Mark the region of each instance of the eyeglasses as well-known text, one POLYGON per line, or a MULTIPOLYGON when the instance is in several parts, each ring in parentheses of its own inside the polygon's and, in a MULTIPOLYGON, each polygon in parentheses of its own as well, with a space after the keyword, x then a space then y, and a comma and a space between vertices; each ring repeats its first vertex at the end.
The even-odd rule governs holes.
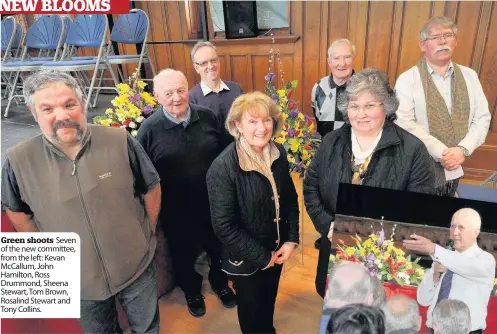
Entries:
POLYGON ((205 67, 210 63, 214 65, 218 63, 219 62, 219 58, 217 56, 216 58, 212 58, 212 59, 201 62, 202 63, 195 62, 195 64, 201 67, 205 67))
POLYGON ((428 37, 424 40, 439 42, 443 39, 442 38, 447 41, 451 41, 455 36, 455 34, 451 33, 446 33, 446 34, 429 37, 428 37))
POLYGON ((375 104, 371 103, 364 106, 354 105, 349 105, 347 109, 351 112, 356 114, 357 115, 358 114, 360 110, 362 110, 368 115, 377 108, 383 105, 383 103, 381 103, 375 104))

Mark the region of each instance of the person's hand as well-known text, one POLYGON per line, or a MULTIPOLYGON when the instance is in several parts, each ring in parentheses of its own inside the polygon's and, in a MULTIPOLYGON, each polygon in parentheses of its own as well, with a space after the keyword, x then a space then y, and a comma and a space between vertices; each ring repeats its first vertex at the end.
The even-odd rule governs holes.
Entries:
POLYGON ((408 250, 413 251, 417 253, 433 255, 435 252, 435 247, 436 245, 428 239, 421 236, 419 236, 415 234, 414 234, 410 236, 412 240, 404 240, 403 242, 403 246, 407 248, 408 250))
POLYGON ((287 261, 290 256, 296 247, 296 245, 294 244, 288 243, 284 243, 282 247, 275 253, 276 260, 275 261, 276 264, 282 264, 287 261))
POLYGON ((438 262, 434 262, 433 273, 433 280, 434 282, 438 282, 443 273, 444 273, 448 270, 443 265, 438 262))
POLYGON ((328 233, 327 237, 331 243, 333 237, 334 227, 334 222, 332 222, 328 233))
POLYGON ((271 259, 268 265, 261 270, 264 270, 274 266, 276 258, 276 254, 275 252, 271 252, 271 259))
POLYGON ((461 166, 463 162, 464 162, 466 157, 465 157, 463 149, 459 147, 454 147, 444 150, 444 151, 440 160, 441 165, 446 169, 450 171, 454 170, 461 166))

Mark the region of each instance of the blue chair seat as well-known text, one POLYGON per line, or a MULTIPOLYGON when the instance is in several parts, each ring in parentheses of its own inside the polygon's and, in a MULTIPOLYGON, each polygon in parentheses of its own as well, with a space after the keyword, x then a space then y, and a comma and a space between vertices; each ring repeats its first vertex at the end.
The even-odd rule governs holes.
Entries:
POLYGON ((48 62, 45 60, 39 60, 35 61, 21 61, 9 62, 5 64, 3 64, 3 67, 19 67, 24 66, 22 67, 33 66, 38 66, 46 64, 48 62))
POLYGON ((111 55, 106 57, 110 60, 125 59, 135 59, 133 58, 139 59, 140 57, 140 55, 111 55))
POLYGON ((89 65, 96 64, 97 59, 83 59, 79 60, 74 60, 60 61, 48 63, 45 63, 44 66, 55 67, 70 66, 74 66, 89 65))

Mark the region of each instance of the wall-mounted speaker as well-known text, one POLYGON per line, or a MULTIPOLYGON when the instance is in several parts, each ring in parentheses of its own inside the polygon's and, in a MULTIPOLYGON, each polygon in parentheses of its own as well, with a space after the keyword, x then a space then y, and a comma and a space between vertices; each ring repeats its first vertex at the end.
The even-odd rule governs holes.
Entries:
POLYGON ((257 37, 258 35, 257 15, 256 8, 256 1, 223 1, 223 10, 225 26, 225 35, 227 39, 242 38, 257 37))

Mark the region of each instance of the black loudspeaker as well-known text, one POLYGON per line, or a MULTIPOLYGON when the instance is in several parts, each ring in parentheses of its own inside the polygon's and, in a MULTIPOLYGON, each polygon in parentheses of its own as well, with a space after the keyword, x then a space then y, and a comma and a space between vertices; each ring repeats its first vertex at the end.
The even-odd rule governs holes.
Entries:
POLYGON ((258 35, 257 15, 256 8, 256 1, 223 1, 223 10, 225 26, 225 35, 227 39, 257 37, 258 35))

